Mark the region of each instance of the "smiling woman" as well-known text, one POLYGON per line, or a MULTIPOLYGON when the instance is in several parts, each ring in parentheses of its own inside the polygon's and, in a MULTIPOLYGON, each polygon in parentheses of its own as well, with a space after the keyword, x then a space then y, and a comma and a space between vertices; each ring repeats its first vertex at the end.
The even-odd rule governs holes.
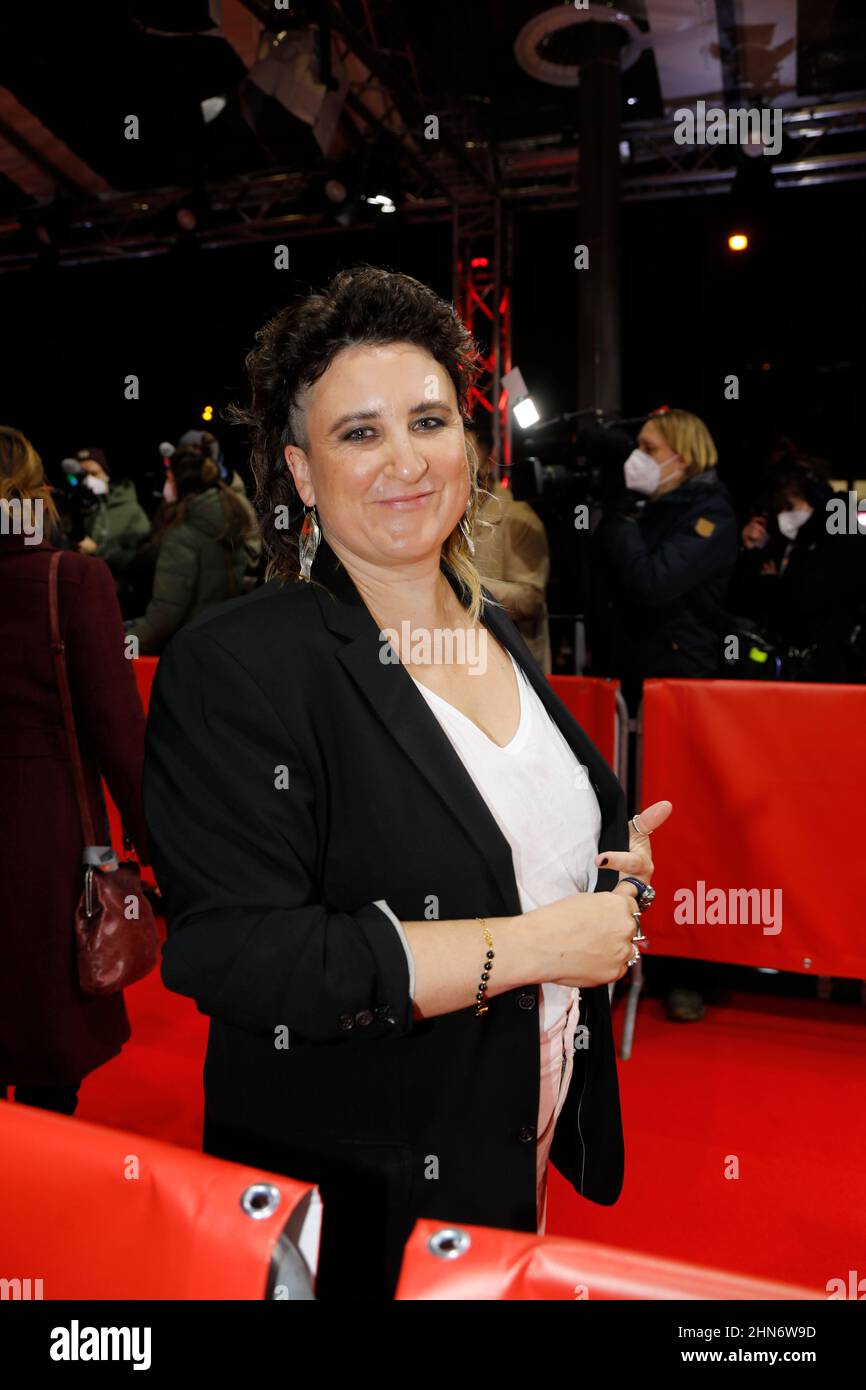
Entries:
MULTIPOLYGON (((262 330, 247 363, 253 390, 251 408, 235 413, 250 426, 270 579, 262 589, 186 626, 160 661, 150 707, 144 799, 169 926, 162 971, 167 987, 192 996, 211 1021, 205 1077, 205 1151, 316 1182, 325 1206, 316 1288, 318 1298, 389 1298, 396 1287, 404 1242, 418 1216, 535 1231, 544 1229, 548 1154, 584 1198, 614 1203, 622 1185, 623 1144, 607 985, 638 959, 634 882, 617 881, 618 870, 649 882, 649 835, 629 836, 621 787, 600 755, 554 694, 504 610, 484 592, 472 561, 478 463, 462 432, 467 396, 477 365, 477 349, 453 308, 408 276, 363 266, 280 313, 262 330), (302 504, 318 522, 305 528, 301 560, 312 582, 299 582, 298 543, 277 524, 279 509, 302 504), (383 661, 383 639, 400 659, 383 661)), ((640 814, 646 833, 661 825, 671 807, 663 802, 640 814)), ((315 1212, 301 1234, 301 1248, 316 1267, 315 1212)))
MULTIPOLYGON (((480 581, 471 563, 471 535, 478 508, 478 460, 472 441, 464 435, 461 413, 480 364, 477 346, 454 310, 412 277, 361 266, 336 275, 325 294, 312 295, 275 315, 260 331, 246 363, 253 393, 249 408, 230 407, 230 417, 250 429, 257 504, 270 557, 267 578, 297 575, 297 532, 278 524, 278 507, 288 515, 315 504, 315 488, 311 486, 310 453, 316 450, 321 487, 326 488, 350 459, 367 460, 362 471, 353 466, 355 496, 367 481, 366 518, 375 531, 404 513, 423 512, 428 535, 432 511, 439 522, 453 511, 453 523, 443 545, 443 561, 467 591, 470 615, 477 620, 481 602, 480 581), (418 436, 444 435, 433 447, 435 459, 447 467, 444 475, 433 480, 424 477, 417 464, 418 436), (384 449, 398 448, 399 477, 376 485, 374 475, 384 449)), ((334 495, 335 510, 354 528, 351 496, 344 494, 342 506, 334 495)), ((415 530, 391 529, 396 547, 415 530)), ((339 543, 339 514, 331 528, 339 543)))

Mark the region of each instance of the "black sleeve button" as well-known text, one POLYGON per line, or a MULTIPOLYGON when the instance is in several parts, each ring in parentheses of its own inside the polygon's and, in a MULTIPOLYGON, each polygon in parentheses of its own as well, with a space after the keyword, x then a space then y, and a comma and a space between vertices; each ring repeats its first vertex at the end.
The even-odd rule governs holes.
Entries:
POLYGON ((524 1143, 530 1142, 536 1138, 536 1126, 523 1126, 518 1133, 518 1139, 524 1143))
POLYGON ((355 1015, 355 1022, 361 1027, 367 1026, 374 1020, 374 1014, 369 1010, 362 1010, 355 1015))
POLYGON ((517 1001, 518 1005, 521 1009, 529 1011, 535 1008, 536 1002, 535 994, 527 993, 519 994, 517 1001))
POLYGON ((341 1030, 350 1030, 354 1025, 354 1017, 350 1014, 344 1014, 339 1017, 338 1024, 341 1030))

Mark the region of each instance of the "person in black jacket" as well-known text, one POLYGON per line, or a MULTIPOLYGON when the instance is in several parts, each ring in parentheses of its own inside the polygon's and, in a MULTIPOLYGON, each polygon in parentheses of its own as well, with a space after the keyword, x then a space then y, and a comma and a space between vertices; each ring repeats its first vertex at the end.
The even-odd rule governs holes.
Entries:
MULTIPOLYGON (((618 445, 608 442, 603 471, 603 513, 592 539, 590 559, 590 620, 591 674, 618 677, 630 714, 636 716, 645 677, 710 678, 718 675, 726 620, 725 597, 737 563, 738 531, 735 511, 727 487, 718 479, 716 446, 703 420, 688 411, 664 408, 644 421, 635 448, 623 461, 610 454, 618 445)), ((681 962, 655 955, 648 973, 662 990, 670 1019, 683 1022, 698 1021, 706 1012, 700 986, 713 970, 703 962, 681 962)))
POLYGON ((861 531, 835 527, 827 504, 839 501, 826 479, 823 461, 792 455, 770 469, 764 503, 743 527, 740 559, 728 599, 731 609, 749 616, 781 655, 781 677, 820 682, 861 682, 864 678, 864 628, 866 624, 866 536, 861 531))
POLYGON ((393 1296, 407 1236, 418 1216, 536 1232, 539 1224, 538 1154, 552 1133, 551 1159, 582 1196, 605 1205, 617 1201, 623 1180, 623 1142, 608 986, 636 962, 635 885, 616 876, 652 874, 649 838, 672 810, 662 801, 627 826, 623 793, 611 770, 552 690, 504 610, 485 595, 472 561, 472 524, 478 507, 477 460, 462 427, 478 351, 454 309, 409 276, 366 267, 340 272, 324 292, 292 303, 261 330, 247 364, 254 392, 248 419, 269 570, 266 584, 195 619, 172 638, 159 664, 149 711, 143 800, 169 926, 162 971, 167 987, 192 997, 211 1020, 205 1076, 205 1151, 317 1183, 325 1203, 316 1297, 358 1300, 393 1296), (452 707, 511 784, 511 805, 538 807, 538 822, 518 846, 489 808, 498 786, 481 791, 418 686, 452 707), (540 1122, 542 1009, 551 973, 567 992, 577 1042, 559 1050, 559 1114, 540 1122), (550 872, 578 869, 584 885, 527 907, 517 882, 528 862, 550 867, 548 829, 561 847, 550 872), (484 665, 424 656, 424 634, 483 639, 484 665), (540 738, 552 756, 531 761, 514 746, 514 776, 499 757, 520 730, 531 748, 540 738))
POLYGON ((711 678, 718 674, 721 648, 720 623, 726 592, 736 566, 738 547, 737 518, 728 490, 716 475, 717 451, 705 423, 688 411, 667 409, 648 418, 640 430, 636 447, 619 468, 606 464, 602 519, 591 540, 591 674, 619 677, 631 715, 636 714, 644 677, 711 678))

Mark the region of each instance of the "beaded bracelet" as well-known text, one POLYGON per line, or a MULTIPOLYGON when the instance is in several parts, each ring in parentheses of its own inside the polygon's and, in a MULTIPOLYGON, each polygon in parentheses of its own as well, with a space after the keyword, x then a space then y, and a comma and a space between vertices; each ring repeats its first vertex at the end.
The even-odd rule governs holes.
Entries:
POLYGON ((487 919, 477 918, 476 920, 482 925, 486 944, 489 948, 486 952, 486 958, 482 970, 478 992, 476 996, 476 1005, 475 1016, 478 1017, 487 1012, 488 1006, 483 1003, 494 955, 492 935, 487 925, 487 919))

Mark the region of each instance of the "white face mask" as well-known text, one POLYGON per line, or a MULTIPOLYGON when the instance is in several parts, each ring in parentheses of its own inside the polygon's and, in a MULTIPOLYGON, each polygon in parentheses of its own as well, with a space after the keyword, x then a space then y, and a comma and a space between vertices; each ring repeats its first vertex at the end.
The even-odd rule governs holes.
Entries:
POLYGON ((93 474, 87 474, 84 479, 84 483, 93 494, 100 496, 108 493, 108 483, 103 479, 93 474))
MULTIPOLYGON (((655 492, 661 481, 661 465, 649 455, 639 449, 635 449, 624 462, 624 478, 627 487, 649 496, 655 492)), ((667 464, 677 457, 675 453, 662 462, 667 464)))
POLYGON ((809 519, 813 512, 812 508, 784 511, 777 514, 777 523, 780 531, 788 540, 795 540, 799 530, 809 519))
POLYGON ((177 492, 175 483, 171 479, 166 478, 164 485, 162 494, 165 501, 170 504, 176 502, 177 498, 177 492))

